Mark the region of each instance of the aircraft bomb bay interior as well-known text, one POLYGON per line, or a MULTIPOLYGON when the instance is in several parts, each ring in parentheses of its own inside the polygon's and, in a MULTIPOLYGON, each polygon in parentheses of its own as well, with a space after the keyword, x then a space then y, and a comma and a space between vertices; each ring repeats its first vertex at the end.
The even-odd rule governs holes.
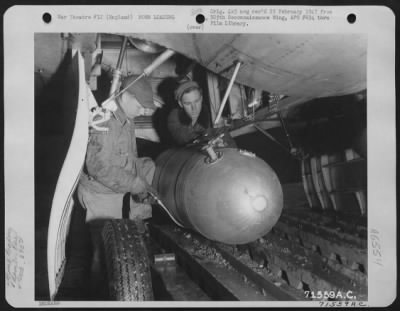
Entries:
POLYGON ((35 41, 35 300, 197 301, 277 301, 325 299, 337 301, 367 300, 367 207, 366 66, 367 39, 363 34, 294 34, 65 33, 36 33, 35 41), (108 204, 118 207, 114 215, 108 216, 108 204), (91 188, 92 193, 87 197, 84 190, 91 188))

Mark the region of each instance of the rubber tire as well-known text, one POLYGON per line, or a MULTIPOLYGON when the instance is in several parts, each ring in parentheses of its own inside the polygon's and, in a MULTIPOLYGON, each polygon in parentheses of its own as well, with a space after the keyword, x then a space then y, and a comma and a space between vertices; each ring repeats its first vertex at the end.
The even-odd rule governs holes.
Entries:
POLYGON ((138 231, 135 222, 125 219, 111 220, 106 222, 102 232, 102 236, 104 244, 105 256, 109 286, 109 295, 112 300, 123 301, 143 301, 154 300, 151 277, 149 255, 143 237, 138 231))

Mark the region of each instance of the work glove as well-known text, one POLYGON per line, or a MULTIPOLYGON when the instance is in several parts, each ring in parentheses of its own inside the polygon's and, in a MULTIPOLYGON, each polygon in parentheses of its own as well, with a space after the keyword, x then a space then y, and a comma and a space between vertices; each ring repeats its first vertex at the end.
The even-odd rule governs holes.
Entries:
POLYGON ((201 131, 200 129, 197 133, 196 131, 197 136, 195 138, 192 142, 194 144, 206 144, 212 139, 217 136, 217 129, 211 128, 205 129, 201 127, 201 131))
POLYGON ((223 136, 216 141, 215 145, 218 147, 231 147, 236 148, 237 146, 235 142, 230 134, 229 129, 229 127, 225 126, 217 128, 211 128, 207 130, 207 131, 209 135, 209 140, 211 140, 223 134, 223 136))
POLYGON ((137 203, 148 204, 152 205, 157 203, 156 196, 158 199, 158 196, 153 193, 156 191, 152 191, 150 195, 149 191, 148 193, 144 193, 132 195, 132 199, 137 203))
POLYGON ((152 196, 159 197, 158 193, 154 187, 148 184, 147 191, 148 194, 153 194, 153 196, 149 195, 149 197, 154 197, 152 196))

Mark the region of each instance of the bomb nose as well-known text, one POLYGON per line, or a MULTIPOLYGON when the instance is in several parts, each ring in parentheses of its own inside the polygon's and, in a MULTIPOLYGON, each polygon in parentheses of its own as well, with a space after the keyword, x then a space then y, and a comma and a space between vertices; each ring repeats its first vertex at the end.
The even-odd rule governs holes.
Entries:
POLYGON ((256 196, 252 201, 252 205, 253 209, 259 212, 260 212, 266 209, 267 205, 267 198, 266 200, 265 196, 259 195, 260 196, 256 196))

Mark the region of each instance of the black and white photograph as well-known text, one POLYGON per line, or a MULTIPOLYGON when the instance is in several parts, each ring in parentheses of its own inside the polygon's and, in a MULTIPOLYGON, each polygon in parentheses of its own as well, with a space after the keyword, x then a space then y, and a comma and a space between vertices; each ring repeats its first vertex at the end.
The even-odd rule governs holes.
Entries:
MULTIPOLYGON (((29 132, 31 175, 31 218, 14 212, 9 219, 22 218, 34 243, 29 245, 15 225, 6 226, 6 285, 15 291, 23 287, 25 270, 32 270, 32 301, 42 306, 119 303, 129 306, 197 305, 210 306, 224 302, 233 307, 238 301, 261 307, 283 302, 324 307, 355 307, 370 306, 372 280, 380 269, 396 269, 385 248, 393 243, 383 237, 393 235, 395 183, 382 190, 375 188, 381 170, 383 183, 395 176, 394 154, 375 148, 381 143, 377 131, 392 144, 394 123, 380 123, 381 129, 372 128, 394 105, 394 76, 388 74, 388 92, 371 83, 371 72, 381 63, 372 61, 370 33, 344 28, 363 20, 362 13, 343 15, 341 30, 335 31, 325 25, 337 15, 331 8, 223 7, 193 7, 186 13, 167 14, 168 10, 126 10, 104 11, 76 10, 63 14, 50 9, 40 16, 43 24, 69 21, 74 27, 47 28, 35 27, 29 31, 33 50, 29 58, 31 104, 28 109, 32 120, 21 132, 29 132), (278 29, 247 28, 251 23, 280 23, 278 29), (380 108, 376 102, 381 93, 388 98, 388 109, 380 108), (188 23, 163 28, 164 23, 176 23, 183 15, 188 23), (100 22, 102 27, 76 27, 80 23, 100 22), (288 30, 287 23, 306 23, 306 27, 288 30), (387 209, 376 204, 387 191, 387 209), (32 260, 27 257, 25 251, 32 252, 32 260), (106 23, 115 23, 108 31, 106 23)), ((395 295, 395 287, 388 288, 387 298, 395 295)), ((6 123, 6 146, 13 141, 7 133, 6 123)), ((386 298, 379 305, 390 304, 386 298)))

